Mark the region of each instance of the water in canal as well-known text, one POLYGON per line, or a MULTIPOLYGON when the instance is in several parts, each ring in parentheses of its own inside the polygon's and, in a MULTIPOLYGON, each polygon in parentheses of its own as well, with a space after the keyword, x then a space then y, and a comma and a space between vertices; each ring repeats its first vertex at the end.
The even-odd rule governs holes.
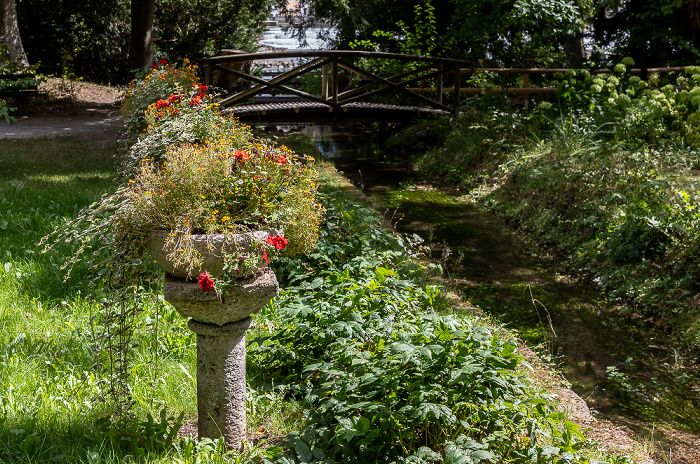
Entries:
POLYGON ((496 216, 480 210, 462 192, 437 189, 422 183, 406 163, 387 162, 377 148, 371 132, 325 126, 309 126, 302 131, 314 141, 319 151, 354 184, 364 192, 401 232, 418 233, 432 246, 433 258, 445 262, 451 281, 455 283, 462 297, 516 331, 527 344, 535 348, 562 372, 573 388, 587 403, 598 418, 612 421, 633 431, 640 440, 654 432, 657 450, 676 449, 674 462, 696 462, 691 452, 700 448, 700 376, 697 368, 699 361, 671 344, 670 337, 657 332, 646 321, 620 318, 597 290, 588 283, 574 281, 560 265, 558 257, 539 254, 496 216))

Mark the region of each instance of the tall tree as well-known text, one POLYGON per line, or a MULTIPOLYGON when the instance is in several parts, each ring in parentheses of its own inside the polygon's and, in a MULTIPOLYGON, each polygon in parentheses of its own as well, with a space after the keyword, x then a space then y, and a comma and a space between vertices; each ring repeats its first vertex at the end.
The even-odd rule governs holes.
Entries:
POLYGON ((129 52, 129 69, 134 70, 147 67, 153 64, 154 22, 154 10, 155 0, 132 0, 131 5, 131 34, 129 52))
POLYGON ((9 54, 8 58, 12 61, 20 65, 27 66, 28 64, 22 43, 18 24, 18 20, 15 0, 0 0, 0 35, 9 48, 9 54))

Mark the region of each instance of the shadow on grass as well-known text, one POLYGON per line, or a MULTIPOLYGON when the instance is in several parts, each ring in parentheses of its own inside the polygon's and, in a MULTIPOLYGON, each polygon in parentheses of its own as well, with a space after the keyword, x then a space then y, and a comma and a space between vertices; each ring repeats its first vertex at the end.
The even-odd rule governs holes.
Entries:
POLYGON ((97 172, 110 174, 115 172, 116 162, 115 156, 117 149, 116 144, 106 144, 97 140, 93 140, 76 137, 58 137, 54 138, 28 139, 0 139, 0 181, 21 180, 29 176, 38 175, 62 175, 62 176, 97 172))
POLYGON ((142 437, 134 436, 122 441, 112 441, 108 436, 109 431, 95 425, 96 417, 82 416, 80 420, 67 423, 58 419, 52 422, 34 417, 23 421, 0 421, 0 461, 4 464, 38 464, 59 462, 92 464, 97 463, 110 463, 167 461, 166 457, 172 450, 166 449, 148 453, 138 446, 143 446, 142 437))

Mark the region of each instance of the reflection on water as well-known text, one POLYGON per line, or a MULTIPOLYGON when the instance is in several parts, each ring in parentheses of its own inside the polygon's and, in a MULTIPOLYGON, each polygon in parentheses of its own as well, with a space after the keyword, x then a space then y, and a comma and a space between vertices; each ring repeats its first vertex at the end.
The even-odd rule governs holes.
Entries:
POLYGON ((317 148, 325 158, 332 161, 337 169, 352 183, 369 195, 380 195, 382 191, 396 186, 410 178, 410 170, 408 165, 389 162, 382 156, 376 143, 373 133, 362 125, 346 127, 323 125, 305 126, 301 131, 314 141, 317 148))
POLYGON ((321 154, 326 158, 333 161, 340 160, 364 159, 377 157, 377 148, 371 132, 362 128, 353 129, 335 126, 325 125, 305 126, 302 132, 314 141, 321 154))

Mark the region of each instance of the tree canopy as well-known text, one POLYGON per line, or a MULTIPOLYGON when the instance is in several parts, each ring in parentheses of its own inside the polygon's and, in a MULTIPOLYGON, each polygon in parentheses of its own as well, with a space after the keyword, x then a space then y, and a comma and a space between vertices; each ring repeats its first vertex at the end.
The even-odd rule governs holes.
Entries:
POLYGON ((293 22, 295 35, 303 37, 309 25, 319 24, 339 29, 331 39, 334 46, 344 48, 353 43, 371 44, 376 49, 384 51, 400 51, 401 43, 429 20, 433 21, 432 44, 423 43, 424 50, 431 49, 431 54, 465 59, 482 66, 547 66, 577 63, 583 58, 613 60, 630 54, 643 66, 659 66, 694 62, 700 53, 700 0, 448 0, 444 1, 426 0, 300 0, 292 4, 282 0, 279 7, 293 22))
MULTIPOLYGON (((143 30, 132 30, 132 0, 17 0, 17 17, 29 63, 41 62, 41 72, 85 77, 98 82, 125 82, 131 67, 162 58, 171 61, 215 55, 223 48, 252 49, 274 2, 291 21, 294 34, 303 38, 311 25, 322 25, 321 32, 335 48, 363 48, 459 58, 470 61, 475 66, 555 66, 576 65, 589 58, 598 63, 606 64, 623 56, 631 56, 643 67, 694 63, 700 54, 700 0, 297 0, 151 0, 153 7, 153 59, 146 49, 144 56, 133 62, 128 61, 129 50, 135 55, 147 35, 143 30)), ((2 4, 14 4, 14 0, 3 0, 2 4)))
MULTIPOLYGON (((30 62, 41 62, 41 72, 69 75, 74 74, 100 82, 125 82, 130 69, 128 58, 131 30, 131 0, 20 0, 17 5, 20 28, 30 62)), ((165 59, 170 61, 214 55, 222 48, 251 48, 264 25, 263 21, 270 12, 271 0, 155 0, 153 14, 153 46, 155 59, 165 59)))

